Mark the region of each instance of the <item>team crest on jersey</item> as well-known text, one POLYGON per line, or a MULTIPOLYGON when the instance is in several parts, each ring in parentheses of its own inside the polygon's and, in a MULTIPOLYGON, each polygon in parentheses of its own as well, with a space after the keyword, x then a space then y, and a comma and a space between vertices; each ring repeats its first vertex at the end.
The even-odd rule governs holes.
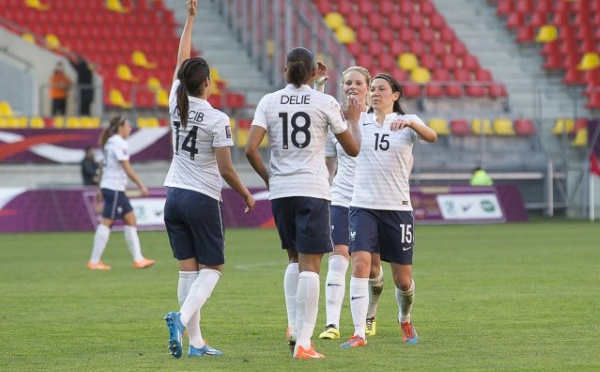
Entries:
POLYGON ((226 136, 228 139, 232 138, 232 136, 230 126, 226 126, 226 136))

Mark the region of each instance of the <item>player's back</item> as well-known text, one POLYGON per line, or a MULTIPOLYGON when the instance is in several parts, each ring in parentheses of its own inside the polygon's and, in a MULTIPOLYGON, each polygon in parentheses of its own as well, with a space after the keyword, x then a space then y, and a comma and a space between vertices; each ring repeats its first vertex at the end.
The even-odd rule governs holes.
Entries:
POLYGON ((267 129, 271 145, 270 178, 269 185, 272 198, 291 196, 309 196, 330 199, 327 169, 325 163, 325 144, 329 125, 334 133, 341 133, 347 129, 347 125, 343 118, 340 105, 333 97, 314 90, 306 84, 298 88, 290 84, 283 89, 265 96, 258 105, 252 125, 257 125, 267 129))

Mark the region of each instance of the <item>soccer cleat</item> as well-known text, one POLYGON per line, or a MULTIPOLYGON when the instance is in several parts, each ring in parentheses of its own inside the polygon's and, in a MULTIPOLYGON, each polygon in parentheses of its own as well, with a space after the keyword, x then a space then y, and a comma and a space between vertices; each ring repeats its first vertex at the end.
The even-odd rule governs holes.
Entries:
POLYGON ((341 344, 340 347, 345 349, 358 347, 362 347, 368 344, 366 338, 364 338, 358 335, 354 335, 346 342, 341 344))
POLYGON ((365 334, 368 336, 372 336, 376 334, 376 322, 375 317, 371 317, 366 319, 365 334))
POLYGON ((89 262, 87 264, 87 268, 91 270, 111 270, 111 267, 102 263, 102 261, 98 261, 98 263, 93 264, 95 263, 89 262))
POLYGON ((292 354, 293 356, 295 348, 296 344, 296 335, 292 334, 292 332, 291 327, 288 327, 286 333, 286 339, 290 349, 290 351, 292 354))
POLYGON ((309 349, 305 349, 300 345, 298 345, 294 354, 293 355, 294 358, 301 359, 318 359, 325 358, 325 356, 315 351, 311 343, 311 347, 309 349))
POLYGON ((180 358, 182 355, 182 340, 184 331, 184 327, 180 319, 180 313, 176 312, 169 312, 164 318, 166 321, 167 326, 169 330, 169 349, 172 355, 176 358, 180 358))
POLYGON ((220 356, 224 353, 216 349, 211 347, 207 344, 206 344, 201 348, 196 348, 190 345, 189 350, 188 357, 192 357, 213 356, 220 356))
POLYGON ((402 342, 409 344, 414 344, 418 343, 419 338, 413 325, 412 322, 406 322, 400 324, 400 327, 402 335, 402 342))
POLYGON ((142 260, 138 261, 134 261, 134 268, 138 269, 142 269, 150 267, 154 265, 155 263, 155 261, 151 259, 149 259, 143 258, 142 260))
POLYGON ((339 339, 340 337, 340 333, 336 326, 332 324, 331 324, 326 327, 326 328, 319 336, 320 339, 339 339))

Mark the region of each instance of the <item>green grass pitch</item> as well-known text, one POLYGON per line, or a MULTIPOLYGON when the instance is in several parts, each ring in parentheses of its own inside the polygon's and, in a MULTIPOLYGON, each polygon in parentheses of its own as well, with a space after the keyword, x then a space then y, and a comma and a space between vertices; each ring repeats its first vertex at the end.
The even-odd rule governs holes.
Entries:
MULTIPOLYGON (((107 272, 92 272, 84 267, 91 251, 92 233, 0 234, 0 371, 324 371, 347 370, 384 371, 600 371, 600 230, 596 222, 537 219, 528 223, 496 225, 475 225, 417 226, 415 257, 416 300, 413 310, 413 320, 420 337, 419 345, 401 345, 396 318, 397 313, 389 267, 385 266, 385 285, 378 316, 378 332, 364 349, 341 350, 338 344, 351 335, 352 325, 347 295, 342 313, 342 340, 314 340, 317 349, 327 356, 324 360, 293 360, 284 341, 286 322, 282 284, 286 259, 274 230, 229 229, 227 233, 226 264, 222 278, 202 312, 203 337, 225 354, 219 358, 172 358, 167 352, 167 331, 162 316, 176 309, 177 264, 172 257, 165 232, 140 232, 144 255, 157 260, 157 265, 146 270, 134 270, 121 232, 113 232, 103 260, 114 268, 107 272)), ((316 335, 323 329, 325 300, 322 288, 316 335)), ((323 285, 326 272, 325 258, 320 280, 323 285)))

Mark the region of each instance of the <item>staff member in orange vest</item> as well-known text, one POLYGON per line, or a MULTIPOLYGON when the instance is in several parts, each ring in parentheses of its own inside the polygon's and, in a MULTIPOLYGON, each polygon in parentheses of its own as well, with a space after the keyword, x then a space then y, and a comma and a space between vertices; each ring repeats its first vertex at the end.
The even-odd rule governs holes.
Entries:
POLYGON ((66 103, 69 90, 72 84, 71 80, 66 76, 62 62, 58 61, 50 80, 50 97, 52 100, 52 116, 65 115, 66 113, 66 103))

